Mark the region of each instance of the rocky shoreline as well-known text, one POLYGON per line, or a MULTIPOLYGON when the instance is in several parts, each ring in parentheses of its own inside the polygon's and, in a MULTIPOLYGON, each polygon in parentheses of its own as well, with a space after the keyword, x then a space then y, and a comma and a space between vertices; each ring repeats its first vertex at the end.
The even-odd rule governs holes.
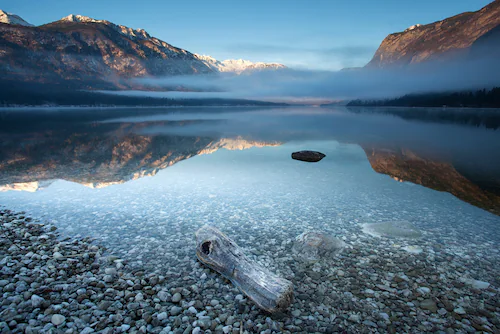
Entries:
MULTIPOLYGON (((395 248, 391 239, 369 237, 361 240, 356 236, 344 238, 346 250, 340 255, 309 264, 298 261, 292 257, 291 244, 285 241, 273 246, 273 264, 267 264, 268 252, 260 256, 267 266, 294 282, 295 300, 288 314, 272 317, 262 312, 226 280, 196 262, 188 275, 176 273, 176 268, 171 268, 162 275, 155 271, 130 265, 127 260, 112 255, 90 239, 63 238, 55 227, 38 222, 21 213, 0 208, 0 332, 5 333, 227 333, 277 333, 281 332, 358 333, 421 333, 428 332, 445 333, 500 332, 500 303, 496 262, 498 250, 489 257, 485 256, 488 249, 482 249, 484 261, 475 261, 474 275, 483 275, 486 281, 460 279, 470 275, 470 259, 463 261, 441 251, 436 243, 422 241, 416 246, 395 248)), ((178 258, 179 262, 196 261, 194 257, 178 258)))

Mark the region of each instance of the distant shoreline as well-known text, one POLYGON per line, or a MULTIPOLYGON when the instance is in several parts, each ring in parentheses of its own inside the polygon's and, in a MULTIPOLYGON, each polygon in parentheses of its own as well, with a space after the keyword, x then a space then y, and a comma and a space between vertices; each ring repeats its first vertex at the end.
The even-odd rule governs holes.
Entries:
POLYGON ((8 107, 0 106, 0 111, 19 110, 24 110, 29 111, 42 109, 47 110, 79 110, 102 109, 108 110, 115 109, 161 109, 186 108, 184 109, 193 108, 232 108, 236 107, 241 108, 253 108, 257 107, 262 108, 291 107, 294 105, 267 105, 249 104, 247 105, 176 105, 154 106, 140 106, 142 105, 134 106, 82 106, 78 105, 58 106, 43 105, 37 106, 10 106, 8 107))
MULTIPOLYGON (((372 106, 366 105, 367 106, 349 105, 337 106, 342 107, 349 109, 361 109, 365 108, 374 109, 413 109, 411 110, 421 109, 441 111, 453 111, 468 110, 487 111, 491 111, 496 110, 500 111, 500 107, 439 107, 433 106, 435 107, 415 106, 383 106, 377 105, 372 106)), ((320 106, 323 108, 329 108, 330 106, 326 105, 327 106, 320 106)), ((332 107, 336 106, 331 106, 332 107)))

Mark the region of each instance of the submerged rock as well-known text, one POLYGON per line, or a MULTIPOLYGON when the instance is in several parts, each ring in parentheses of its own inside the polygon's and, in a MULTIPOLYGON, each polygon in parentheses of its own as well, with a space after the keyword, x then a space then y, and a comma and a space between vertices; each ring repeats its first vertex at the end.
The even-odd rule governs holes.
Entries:
POLYGON ((470 285, 474 288, 479 290, 488 289, 490 285, 490 283, 483 281, 472 279, 463 279, 463 282, 470 285))
POLYGON ((415 254, 419 254, 423 252, 423 249, 421 247, 412 245, 411 245, 401 248, 404 250, 408 252, 408 253, 415 254))
POLYGON ((66 320, 65 316, 58 314, 54 314, 53 316, 52 314, 51 321, 53 325, 57 326, 61 324, 66 320))
POLYGON ((428 310, 434 313, 437 312, 438 308, 436 304, 433 300, 429 299, 425 299, 420 303, 420 307, 423 309, 428 310))
POLYGON ((421 237, 421 233, 418 229, 408 222, 404 221, 394 221, 390 222, 367 224, 363 224, 363 232, 378 237, 382 236, 386 237, 403 238, 408 238, 413 239, 421 237))
POLYGON ((308 151, 307 150, 303 151, 293 152, 291 156, 293 158, 292 159, 309 162, 317 162, 323 159, 326 155, 322 153, 314 151, 308 151))
POLYGON ((293 251, 295 255, 303 260, 310 261, 317 261, 325 256, 340 253, 345 246, 345 243, 341 240, 335 237, 325 234, 317 232, 305 232, 297 236, 293 246, 293 251))

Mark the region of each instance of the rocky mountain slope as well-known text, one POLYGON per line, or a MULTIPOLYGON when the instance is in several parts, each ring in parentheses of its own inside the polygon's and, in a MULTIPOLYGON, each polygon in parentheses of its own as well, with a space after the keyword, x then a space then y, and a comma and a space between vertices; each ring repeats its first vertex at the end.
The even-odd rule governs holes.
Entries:
POLYGON ((7 24, 0 24, 0 70, 4 79, 43 82, 54 82, 63 81, 90 86, 111 86, 118 87, 126 85, 127 79, 139 77, 213 73, 211 69, 191 53, 183 49, 175 47, 150 35, 142 29, 133 29, 106 21, 77 15, 71 15, 55 22, 36 27, 7 24))
POLYGON ((34 26, 23 19, 17 15, 5 12, 6 11, 0 10, 0 23, 10 24, 15 25, 30 26, 34 26))
POLYGON ((175 75, 207 74, 221 72, 233 72, 238 74, 248 71, 285 68, 280 64, 255 63, 243 60, 228 60, 220 62, 211 57, 192 54, 184 49, 178 48, 150 35, 144 29, 135 29, 113 23, 106 20, 99 20, 85 16, 72 14, 52 23, 34 27, 16 15, 0 11, 0 69, 3 80, 12 80, 26 82, 59 83, 84 88, 141 88, 141 84, 128 79, 143 77, 159 77, 175 75))
POLYGON ((239 74, 247 72, 251 72, 265 70, 275 70, 284 69, 287 67, 285 65, 277 63, 251 62, 251 61, 240 59, 230 59, 222 61, 219 61, 212 57, 211 56, 194 54, 196 57, 201 60, 209 67, 213 70, 217 72, 229 72, 239 74))
POLYGON ((467 12, 436 22, 424 25, 414 25, 402 32, 391 34, 384 39, 371 61, 366 66, 370 68, 382 68, 390 66, 401 66, 433 60, 452 59, 465 56, 475 48, 475 43, 481 43, 482 38, 492 32, 497 31, 489 41, 499 42, 498 31, 500 24, 500 0, 496 0, 477 12, 467 12))

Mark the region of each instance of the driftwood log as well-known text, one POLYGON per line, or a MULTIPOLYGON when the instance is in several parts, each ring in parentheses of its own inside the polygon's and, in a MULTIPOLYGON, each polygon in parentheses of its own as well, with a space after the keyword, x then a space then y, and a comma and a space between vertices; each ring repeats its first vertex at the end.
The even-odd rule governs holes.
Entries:
POLYGON ((262 309, 270 313, 285 312, 293 300, 293 287, 291 282, 272 273, 262 266, 246 257, 240 248, 230 239, 220 231, 213 227, 205 225, 196 232, 197 248, 196 253, 199 260, 207 266, 221 274, 232 282, 238 288, 262 309))
POLYGON ((326 155, 320 152, 312 151, 299 151, 297 152, 293 152, 291 156, 292 156, 292 159, 309 162, 317 162, 323 159, 326 155))

